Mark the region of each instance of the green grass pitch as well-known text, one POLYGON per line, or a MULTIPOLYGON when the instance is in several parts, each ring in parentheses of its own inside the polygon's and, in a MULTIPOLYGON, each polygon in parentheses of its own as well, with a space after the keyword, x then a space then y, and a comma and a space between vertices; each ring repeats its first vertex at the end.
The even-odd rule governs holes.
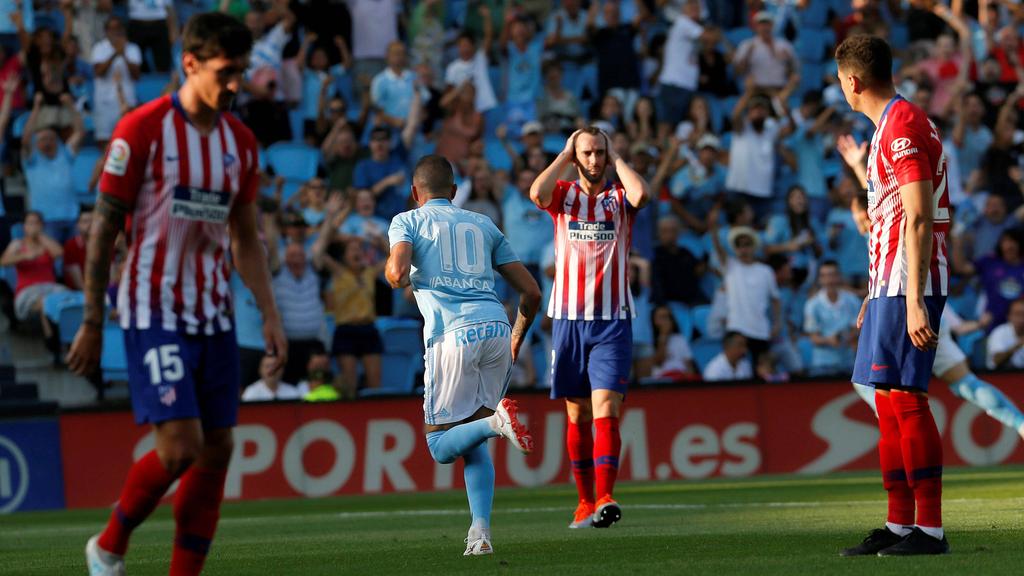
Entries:
MULTIPOLYGON (((572 486, 535 489, 505 489, 497 491, 492 525, 494 556, 463 558, 463 539, 470 520, 463 492, 227 503, 205 575, 321 574, 519 574, 523 575, 652 574, 741 574, 754 576, 804 574, 985 575, 1024 574, 1024 467, 947 470, 945 486, 945 523, 953 554, 926 558, 839 558, 838 549, 859 542, 867 530, 884 522, 885 500, 876 474, 839 474, 821 478, 763 477, 754 479, 622 484, 616 492, 625 512, 622 522, 610 529, 570 531, 566 527, 576 500, 572 486)), ((100 529, 109 511, 88 510, 20 514, 0 518, 0 574, 23 575, 85 574, 82 548, 87 538, 100 529)), ((135 533, 126 566, 130 575, 167 574, 173 528, 169 506, 163 506, 135 533)))

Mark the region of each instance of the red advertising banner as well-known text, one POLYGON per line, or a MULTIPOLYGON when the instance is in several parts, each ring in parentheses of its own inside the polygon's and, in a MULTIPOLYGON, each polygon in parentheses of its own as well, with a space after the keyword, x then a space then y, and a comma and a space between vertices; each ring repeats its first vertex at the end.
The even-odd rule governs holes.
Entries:
MULTIPOLYGON (((819 473, 876 468, 878 429, 872 413, 847 383, 811 382, 779 385, 637 389, 630 392, 620 423, 622 450, 619 478, 626 480, 655 480, 727 476, 740 477, 768 473, 819 473)), ((240 499, 437 490, 461 487, 463 477, 457 466, 436 464, 429 455, 422 431, 421 401, 410 398, 327 404, 243 405, 235 435, 236 448, 227 479, 226 497, 240 499)), ((68 508, 106 506, 115 502, 131 462, 153 448, 153 437, 148 427, 136 427, 129 412, 64 414, 60 421, 66 500, 68 508)), ((950 466, 1024 463, 1024 451, 1018 435, 985 415, 980 409, 951 395, 944 383, 934 382, 931 403, 945 446, 945 463, 950 466)), ((565 416, 562 404, 535 393, 515 396, 535 436, 536 452, 524 457, 502 441, 491 442, 499 486, 535 486, 570 481, 565 450, 565 416)), ((986 376, 1019 404, 1024 406, 1024 386, 1019 375, 986 376)))

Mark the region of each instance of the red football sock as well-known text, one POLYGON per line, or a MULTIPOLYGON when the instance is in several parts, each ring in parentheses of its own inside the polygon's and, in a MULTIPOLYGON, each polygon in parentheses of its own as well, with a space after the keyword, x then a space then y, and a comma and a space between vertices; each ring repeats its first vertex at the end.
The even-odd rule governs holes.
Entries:
POLYGON ((580 500, 592 503, 595 501, 594 486, 594 472, 592 423, 589 421, 576 423, 568 422, 567 433, 567 446, 571 467, 575 480, 580 500))
POLYGON ((917 509, 917 522, 918 526, 938 528, 942 527, 941 514, 942 473, 943 459, 941 439, 929 406, 927 397, 923 395, 894 391, 890 396, 894 412, 899 422, 901 437, 901 447, 909 484, 913 491, 917 509))
POLYGON ((118 502, 98 542, 100 548, 113 554, 124 555, 126 551, 131 532, 150 515, 175 479, 175 476, 168 472, 161 462, 155 450, 146 454, 132 466, 126 479, 118 502))
POLYGON ((619 419, 615 417, 594 419, 596 434, 594 446, 594 455, 596 482, 596 492, 598 499, 612 495, 617 475, 621 445, 619 430, 619 419))
POLYGON ((169 576, 187 576, 198 575, 202 569, 218 523, 227 469, 200 468, 193 465, 183 476, 174 501, 174 515, 176 524, 175 539, 169 576))
POLYGON ((888 522, 905 526, 912 526, 914 522, 915 505, 914 494, 909 485, 903 458, 899 425, 889 397, 876 392, 875 397, 879 427, 881 434, 878 445, 884 487, 888 494, 888 522))

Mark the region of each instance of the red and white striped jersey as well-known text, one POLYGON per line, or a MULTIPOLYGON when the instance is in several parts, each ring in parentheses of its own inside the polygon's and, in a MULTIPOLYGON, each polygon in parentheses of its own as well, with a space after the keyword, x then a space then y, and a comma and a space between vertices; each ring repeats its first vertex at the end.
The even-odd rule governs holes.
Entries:
POLYGON ((872 298, 901 296, 906 293, 908 263, 905 242, 906 219, 899 188, 904 185, 923 180, 931 181, 933 188, 933 239, 929 273, 925 279, 925 296, 947 295, 949 275, 945 241, 950 224, 949 203, 946 175, 946 160, 938 130, 920 108, 897 96, 886 107, 871 142, 867 169, 869 214, 871 222, 869 245, 870 258, 869 293, 872 298))
POLYGON ((602 192, 594 195, 585 194, 576 182, 557 181, 550 205, 546 209, 554 220, 556 272, 547 314, 554 319, 579 320, 604 320, 631 319, 634 315, 634 304, 630 289, 628 260, 631 238, 631 230, 635 208, 628 204, 621 184, 611 181, 602 192))
POLYGON ((132 207, 126 231, 129 249, 118 291, 118 309, 122 327, 145 329, 154 327, 193 334, 211 334, 232 329, 232 317, 228 265, 229 237, 227 232, 228 218, 234 202, 253 202, 258 188, 258 152, 253 134, 231 114, 221 114, 209 135, 201 134, 187 118, 175 93, 142 106, 123 117, 114 131, 100 183, 100 191, 125 202, 132 207))

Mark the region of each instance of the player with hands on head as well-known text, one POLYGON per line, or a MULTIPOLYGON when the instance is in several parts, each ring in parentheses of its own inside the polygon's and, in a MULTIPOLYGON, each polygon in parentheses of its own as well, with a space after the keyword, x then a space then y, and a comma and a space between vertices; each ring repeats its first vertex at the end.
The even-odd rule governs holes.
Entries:
POLYGON ((425 323, 424 417, 427 445, 434 460, 446 465, 461 457, 465 463, 464 476, 472 518, 464 556, 492 554, 490 520, 494 489, 494 470, 486 440, 503 435, 522 453, 532 452, 533 438, 518 418, 518 403, 505 397, 514 362, 538 308, 541 292, 535 280, 513 251, 508 241, 488 217, 453 206, 456 189, 453 170, 449 161, 438 155, 427 155, 419 161, 413 173, 412 196, 418 207, 395 216, 389 230, 391 252, 384 272, 392 288, 411 287, 425 323), (494 290, 496 271, 520 296, 515 324, 509 327, 507 312, 494 290))
POLYGON ((623 511, 613 497, 621 444, 619 419, 632 365, 632 341, 631 322, 636 313, 628 277, 631 229, 636 212, 651 199, 649 184, 613 150, 609 136, 594 126, 574 131, 557 157, 534 181, 529 194, 536 205, 551 214, 555 229, 555 278, 547 313, 553 320, 552 399, 565 399, 568 420, 567 446, 579 499, 570 528, 607 527, 620 520, 623 511), (569 167, 576 167, 577 179, 571 182, 558 179, 569 167), (619 180, 606 176, 610 168, 619 180))

